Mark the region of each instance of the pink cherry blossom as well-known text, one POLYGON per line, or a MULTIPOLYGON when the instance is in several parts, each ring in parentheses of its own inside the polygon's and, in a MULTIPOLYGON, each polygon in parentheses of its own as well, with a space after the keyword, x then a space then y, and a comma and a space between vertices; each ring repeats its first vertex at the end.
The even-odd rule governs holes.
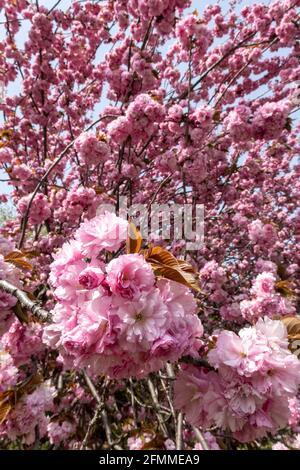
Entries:
POLYGON ((75 148, 77 151, 82 162, 86 164, 96 164, 103 161, 109 157, 110 151, 109 147, 105 140, 97 139, 92 132, 80 134, 75 143, 75 148))
POLYGON ((299 352, 281 319, 293 315, 298 322, 299 266, 299 113, 300 91, 299 0, 240 1, 197 2, 189 0, 39 1, 0 1, 1 21, 0 64, 0 204, 0 386, 5 417, 1 415, 0 436, 2 449, 141 449, 149 447, 173 450, 181 440, 182 450, 227 448, 235 449, 270 448, 299 449, 299 352), (146 256, 146 250, 156 244, 173 254, 179 262, 158 271, 146 256), (140 252, 130 253, 126 243, 130 221, 144 232, 140 252), (24 392, 22 385, 38 370, 44 383, 24 392), (183 279, 193 275, 199 288, 192 289, 183 279), (5 411, 6 399, 14 394, 12 410, 5 411), (196 224, 198 209, 203 210, 203 224, 196 224), (156 213, 162 215, 159 227, 153 227, 156 213), (200 241, 196 249, 191 249, 191 241, 200 241), (183 273, 173 276, 180 265, 183 273))
POLYGON ((258 322, 256 326, 242 328, 238 335, 229 331, 222 331, 218 336, 215 347, 208 353, 209 364, 218 371, 218 375, 215 370, 207 371, 200 367, 184 366, 178 376, 174 386, 175 398, 175 406, 185 412, 188 420, 193 424, 200 426, 215 425, 223 429, 229 429, 240 442, 247 442, 264 436, 268 433, 274 433, 288 424, 291 414, 288 400, 296 395, 299 386, 300 376, 300 364, 296 356, 289 351, 286 339, 287 333, 284 326, 280 321, 272 320, 266 317, 258 322))
POLYGON ((82 243, 83 253, 86 256, 96 256, 103 250, 112 251, 116 251, 127 238, 127 221, 117 217, 112 213, 107 212, 83 223, 78 230, 75 239, 82 243))
POLYGON ((100 285, 105 278, 104 274, 100 268, 98 268, 86 267, 80 274, 78 279, 80 284, 85 288, 89 290, 94 289, 100 285))
MULTIPOLYGON (((38 224, 43 222, 48 219, 51 215, 51 211, 49 203, 45 195, 39 193, 35 198, 30 209, 29 216, 29 220, 33 225, 38 224)), ((25 215, 29 202, 31 195, 25 196, 19 200, 18 206, 18 210, 21 215, 25 215)))
POLYGON ((150 266, 141 255, 136 254, 120 256, 109 263, 106 268, 107 275, 106 280, 112 292, 120 296, 125 299, 131 300, 152 289, 154 285, 154 275, 150 266))

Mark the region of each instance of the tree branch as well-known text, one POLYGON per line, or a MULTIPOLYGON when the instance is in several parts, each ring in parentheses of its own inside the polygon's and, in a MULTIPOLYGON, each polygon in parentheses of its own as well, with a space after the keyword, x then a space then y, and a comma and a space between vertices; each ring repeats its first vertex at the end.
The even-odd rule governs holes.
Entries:
POLYGON ((85 448, 88 442, 89 438, 92 434, 93 427, 96 425, 97 421, 101 419, 103 424, 107 441, 111 449, 122 450, 122 448, 114 443, 112 439, 112 433, 109 422, 106 410, 105 409, 105 394, 110 381, 107 377, 102 384, 102 391, 100 396, 95 386, 89 376, 85 369, 83 371, 83 375, 87 385, 92 395, 97 402, 97 407, 94 415, 92 419, 89 424, 87 432, 84 439, 82 443, 81 450, 85 448))
POLYGON ((176 450, 182 450, 183 448, 183 416, 182 412, 179 412, 177 417, 176 436, 176 450))
POLYGON ((30 311, 34 317, 43 322, 49 322, 53 319, 51 313, 44 309, 40 307, 38 303, 31 300, 26 293, 10 283, 4 280, 0 280, 0 290, 1 290, 17 298, 23 307, 24 307, 30 311))
POLYGON ((213 368, 209 363, 209 362, 204 359, 194 359, 193 357, 189 356, 185 356, 181 357, 179 362, 190 364, 201 367, 204 367, 213 370, 213 368))
POLYGON ((153 383, 150 377, 148 377, 147 382, 148 387, 153 403, 155 411, 158 421, 158 423, 163 434, 165 438, 168 438, 168 431, 164 422, 160 414, 160 406, 155 388, 153 383))
POLYGON ((203 450, 209 450, 208 444, 207 443, 203 435, 199 429, 194 426, 192 426, 193 430, 197 440, 201 445, 203 450))
MULTIPOLYGON (((191 86, 191 90, 195 90, 193 89, 199 84, 207 77, 209 73, 217 67, 233 53, 238 49, 244 46, 247 41, 253 37, 254 37, 257 32, 258 31, 255 31, 250 34, 239 43, 231 48, 230 50, 226 52, 223 56, 210 66, 191 86)), ((189 90, 185 90, 177 99, 181 100, 184 99, 188 96, 189 90)))

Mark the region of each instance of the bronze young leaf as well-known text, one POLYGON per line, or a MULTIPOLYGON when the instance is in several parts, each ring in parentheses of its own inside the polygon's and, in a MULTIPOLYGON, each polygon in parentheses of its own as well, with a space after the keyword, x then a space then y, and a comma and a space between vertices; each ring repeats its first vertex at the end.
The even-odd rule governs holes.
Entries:
POLYGON ((197 279, 197 274, 191 265, 185 261, 177 260, 170 252, 159 246, 151 247, 143 251, 143 254, 147 262, 151 264, 154 274, 158 277, 160 277, 174 281, 200 292, 200 288, 197 279))
POLYGON ((128 231, 126 244, 126 248, 127 254, 130 254, 139 253, 141 248, 142 242, 142 237, 140 232, 132 222, 129 224, 128 231))
POLYGON ((26 254, 19 250, 14 250, 6 255, 5 257, 5 261, 10 263, 14 265, 19 268, 23 268, 25 269, 32 270, 32 265, 27 261, 23 258, 27 255, 26 254))
POLYGON ((290 282, 287 280, 280 280, 275 283, 275 290, 284 297, 290 298, 291 297, 295 297, 295 293, 293 291, 290 286, 290 282))
POLYGON ((19 401, 25 394, 30 394, 42 383, 43 379, 39 373, 35 373, 25 380, 16 385, 15 387, 4 392, 0 393, 0 424, 2 424, 19 401))
POLYGON ((288 339, 293 341, 294 340, 300 340, 300 317, 298 316, 292 316, 294 317, 288 316, 290 317, 285 317, 281 318, 281 320, 284 324, 286 327, 288 335, 288 339))

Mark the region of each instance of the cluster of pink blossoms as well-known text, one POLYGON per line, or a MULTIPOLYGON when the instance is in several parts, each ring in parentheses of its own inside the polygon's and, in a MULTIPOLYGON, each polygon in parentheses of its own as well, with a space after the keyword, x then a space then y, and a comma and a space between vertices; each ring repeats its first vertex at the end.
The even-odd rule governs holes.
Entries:
MULTIPOLYGON (((29 357, 35 354, 39 354, 44 348, 41 338, 42 328, 41 324, 35 323, 29 324, 21 323, 12 310, 17 303, 16 297, 1 290, 0 293, 0 305, 1 309, 0 318, 0 345, 3 350, 4 357, 7 357, 5 352, 9 351, 9 356, 13 363, 16 367, 27 362, 29 357)), ((4 256, 0 253, 0 280, 5 280, 18 288, 23 289, 22 272, 15 266, 11 263, 5 260, 4 256)), ((4 239, 0 241, 2 253, 7 254, 15 249, 14 244, 4 239)))
POLYGON ((158 370, 168 361, 175 361, 184 354, 196 356, 201 343, 199 339, 203 332, 202 325, 196 314, 196 303, 189 289, 172 281, 156 280, 151 267, 140 254, 126 254, 113 258, 106 264, 99 260, 98 255, 104 252, 116 252, 124 242, 127 234, 127 222, 111 213, 106 212, 82 224, 75 235, 75 240, 64 244, 52 263, 50 277, 57 303, 54 309, 54 323, 44 329, 44 340, 51 346, 58 349, 65 367, 86 368, 94 375, 105 373, 113 377, 143 376, 152 371, 158 370))
MULTIPOLYGON (((42 193, 38 193, 35 197, 30 208, 29 217, 29 222, 34 225, 40 224, 46 220, 51 216, 51 210, 50 205, 46 196, 42 193)), ((20 214, 24 216, 27 210, 29 202, 33 194, 29 194, 28 196, 24 196, 18 201, 17 208, 20 214)))
POLYGON ((4 437, 14 441, 18 438, 21 438, 22 442, 28 445, 30 445, 35 442, 37 432, 39 433, 39 437, 42 438, 47 434, 48 419, 45 412, 51 412, 54 408, 53 399, 55 395, 55 388, 50 385, 48 381, 42 384, 31 393, 24 395, 9 414, 7 418, 0 426, 0 437, 4 437))
MULTIPOLYGON (((0 242, 0 278, 31 294, 47 309, 53 309, 54 323, 46 327, 34 321, 20 323, 20 307, 15 297, 0 290, 0 392, 4 392, 29 378, 34 366, 52 381, 23 395, 0 428, 1 447, 18 447, 21 441, 35 448, 41 444, 78 449, 85 431, 91 430, 87 444, 91 448, 107 448, 110 440, 100 423, 92 430, 88 427, 97 403, 80 370, 85 367, 103 400, 114 443, 137 450, 161 437, 157 417, 160 412, 170 439, 162 439, 161 448, 174 449, 177 418, 172 412, 168 379, 163 373, 151 376, 160 406, 154 404, 146 381, 111 380, 107 388, 98 373, 115 377, 142 376, 184 355, 197 357, 202 329, 191 292, 180 284, 156 278, 142 254, 122 254, 128 223, 113 216, 94 217, 98 206, 107 202, 115 204, 121 195, 134 203, 188 204, 205 206, 205 244, 198 250, 187 254, 185 240, 171 242, 170 249, 175 256, 187 255, 200 274, 202 292, 198 297, 205 332, 201 355, 215 345, 203 367, 183 366, 176 385, 176 403, 185 410, 190 421, 203 427, 204 440, 209 448, 237 447, 236 439, 227 440, 228 430, 238 440, 248 441, 288 425, 277 448, 300 447, 298 368, 287 348, 286 335, 275 318, 296 313, 296 296, 299 291, 299 219, 296 205, 299 198, 299 120, 296 111, 299 104, 299 0, 277 0, 240 7, 241 2, 220 0, 193 12, 192 0, 134 0, 54 2, 0 1, 3 20, 0 52, 1 84, 0 162, 2 177, 8 191, 0 195, 0 202, 14 201, 19 213, 2 223, 0 242), (18 245, 25 253, 36 252, 32 273, 23 274, 3 258, 18 245), (34 200, 20 240, 20 224, 38 182, 56 161, 34 200), (226 430, 226 440, 218 442, 213 435, 217 427, 226 430), (290 298, 285 297, 278 281, 284 280, 290 288, 290 298), (93 129, 92 118, 99 118, 98 131, 85 132, 86 125, 93 129), (223 329, 235 330, 247 322, 254 326, 242 329, 239 335, 223 329), (106 109, 97 109, 107 99, 106 109), (56 159, 68 147, 59 163, 56 159), (73 416, 80 416, 79 426, 73 416)), ((203 448, 186 419, 182 428, 183 448, 203 448)))
POLYGON ((234 332, 223 330, 218 336, 215 347, 208 353, 208 360, 213 370, 187 365, 183 367, 177 378, 175 385, 175 406, 184 411, 189 422, 193 424, 207 428, 214 426, 230 431, 237 440, 247 442, 264 436, 268 433, 274 433, 288 425, 291 412, 288 399, 296 396, 300 382, 300 363, 297 357, 289 351, 286 329, 282 322, 265 317, 257 322, 255 326, 242 328, 238 335, 234 332))
POLYGON ((274 225, 267 223, 263 223, 261 220, 257 219, 253 221, 248 225, 249 238, 251 242, 255 245, 264 245, 269 247, 275 244, 277 240, 277 234, 274 225))
POLYGON ((120 9, 118 3, 122 3, 126 5, 129 13, 140 20, 142 17, 142 24, 150 20, 155 19, 155 25, 158 31, 161 35, 170 33, 172 29, 175 19, 175 15, 176 9, 182 9, 190 4, 190 0, 129 0, 128 2, 123 0, 118 0, 116 8, 120 9))
POLYGON ((147 139, 158 129, 158 125, 163 119, 165 115, 165 111, 163 106, 148 94, 139 94, 136 98, 128 107, 125 116, 121 116, 114 120, 107 126, 108 134, 114 142, 121 143, 130 135, 134 142, 144 138, 147 139))
POLYGON ((2 392, 16 385, 17 381, 17 375, 18 371, 14 364, 13 358, 11 356, 7 351, 1 351, 0 356, 0 392, 2 392))
POLYGON ((42 326, 38 323, 23 324, 16 318, 10 325, 8 329, 1 338, 1 343, 4 348, 9 351, 14 360, 14 363, 17 367, 28 362, 28 358, 29 358, 35 355, 36 357, 46 349, 42 342, 42 326))
MULTIPOLYGON (((139 434, 129 438, 127 442, 127 443, 129 450, 142 450, 144 447, 146 445, 155 439, 155 434, 150 432, 146 432, 139 434)), ((175 443, 170 439, 166 439, 163 444, 165 450, 174 450, 175 448, 175 443)))
POLYGON ((300 434, 298 434, 292 439, 288 439, 288 442, 285 443, 288 444, 289 448, 288 446, 280 442, 275 443, 272 447, 272 450, 281 451, 286 450, 284 451, 291 450, 299 450, 300 448, 300 434))
POLYGON ((222 302, 226 297, 226 293, 223 288, 223 284, 225 283, 226 279, 226 273, 225 269, 220 266, 216 261, 208 261, 203 267, 200 271, 200 276, 202 287, 205 291, 205 292, 210 294, 210 299, 215 302, 222 302))
POLYGON ((98 138, 91 132, 85 132, 80 135, 76 140, 74 145, 75 149, 78 153, 81 163, 89 165, 94 164, 95 165, 105 161, 109 157, 110 153, 110 149, 108 144, 105 139, 98 138))
POLYGON ((52 199, 52 207, 54 208, 53 215, 54 219, 62 223, 68 222, 73 225, 83 214, 86 210, 89 214, 89 210, 93 210, 97 199, 94 189, 81 186, 75 186, 67 192, 63 189, 60 190, 54 193, 52 199))
MULTIPOLYGON (((1 290, 0 295, 1 314, 0 319, 0 392, 4 393, 17 387, 32 374, 31 361, 33 357, 37 358, 45 349, 42 340, 42 326, 38 323, 22 323, 15 315, 12 309, 17 303, 17 298, 1 290)), ((53 399, 55 392, 55 388, 51 387, 49 383, 45 382, 30 393, 24 393, 0 425, 0 438, 8 438, 14 441, 19 437, 24 444, 30 445, 36 440, 36 430, 41 438, 47 434, 48 417, 45 412, 53 410, 53 399)), ((23 290, 22 272, 11 263, 6 261, 0 254, 0 278, 23 290)), ((15 249, 15 245, 8 240, 0 239, 2 253, 7 254, 15 249)))
POLYGON ((14 152, 8 147, 2 147, 4 148, 0 148, 0 162, 1 164, 6 163, 11 163, 12 160, 14 156, 14 152))
POLYGON ((257 110, 253 113, 250 107, 243 104, 238 105, 234 110, 230 112, 224 121, 224 125, 229 134, 236 142, 243 141, 247 141, 252 137, 253 139, 268 140, 275 139, 283 130, 287 124, 287 120, 289 113, 291 110, 291 103, 287 100, 283 100, 278 102, 268 103, 268 102, 257 108, 257 110))
MULTIPOLYGON (((15 246, 8 241, 3 238, 0 241, 1 252, 0 257, 0 280, 5 280, 17 287, 22 289, 22 283, 20 280, 20 271, 12 263, 6 262, 3 254, 7 255, 11 250, 12 252, 15 246)), ((9 316, 10 318, 11 308, 15 306, 18 300, 12 295, 1 290, 0 293, 0 305, 1 309, 0 318, 0 333, 4 329, 6 329, 6 321, 9 316)))
POLYGON ((251 296, 250 300, 243 300, 240 304, 240 309, 242 317, 252 323, 259 319, 264 315, 268 315, 270 317, 278 317, 286 315, 291 315, 295 314, 295 307, 291 301, 281 295, 275 290, 276 276, 270 272, 264 272, 255 277, 251 291, 251 296))
POLYGON ((179 41, 184 48, 189 48, 194 44, 197 48, 197 54, 204 55, 212 40, 212 36, 210 32, 204 24, 195 15, 191 14, 186 16, 185 18, 177 22, 176 27, 176 35, 179 41))
POLYGON ((70 421, 65 421, 61 422, 57 421, 51 421, 50 423, 49 421, 47 428, 47 432, 49 437, 50 443, 55 445, 59 445, 69 440, 71 434, 72 435, 76 431, 76 427, 73 422, 72 424, 70 421))

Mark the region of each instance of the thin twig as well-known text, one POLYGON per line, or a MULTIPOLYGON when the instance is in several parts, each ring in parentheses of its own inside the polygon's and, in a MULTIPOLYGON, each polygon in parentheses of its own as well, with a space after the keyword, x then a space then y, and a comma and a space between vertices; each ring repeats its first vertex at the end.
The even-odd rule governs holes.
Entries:
MULTIPOLYGON (((250 64, 253 60, 252 56, 244 65, 232 78, 229 82, 224 90, 220 96, 216 101, 214 105, 214 108, 216 108, 227 92, 228 90, 231 86, 236 80, 244 71, 250 64)), ((262 52, 262 54, 268 50, 273 44, 279 41, 279 37, 275 37, 268 46, 262 52)))
POLYGON ((87 385, 92 395, 97 402, 98 404, 102 403, 102 399, 96 389, 96 388, 93 383, 89 376, 85 370, 83 370, 83 375, 87 385))
POLYGON ((202 433, 199 429, 194 426, 192 426, 193 430, 197 440, 201 445, 203 450, 209 450, 209 448, 205 439, 202 433))
POLYGON ((154 406, 159 425, 164 437, 168 438, 168 432, 165 424, 160 414, 160 405, 158 400, 156 391, 153 383, 150 377, 147 380, 147 382, 150 393, 154 406))
POLYGON ((183 416, 182 412, 179 412, 177 417, 176 436, 176 450, 182 450, 183 448, 183 438, 182 434, 183 428, 183 416))
POLYGON ((147 210, 148 211, 151 206, 155 201, 157 196, 162 188, 171 181, 172 177, 171 174, 164 179, 162 180, 154 194, 150 201, 148 205, 147 210))
POLYGON ((112 434, 107 414, 105 407, 104 398, 107 387, 110 381, 107 377, 102 386, 102 392, 100 396, 95 386, 89 376, 85 370, 83 371, 84 378, 89 389, 92 395, 97 402, 97 407, 94 416, 89 424, 88 429, 82 444, 81 449, 85 447, 91 434, 93 427, 101 417, 103 423, 106 437, 108 443, 111 448, 118 450, 123 450, 120 446, 114 444, 112 438, 112 434))
POLYGON ((86 449, 88 441, 92 433, 94 427, 102 416, 102 414, 104 407, 104 398, 106 390, 106 386, 103 385, 101 397, 95 387, 92 381, 89 376, 85 370, 83 370, 83 375, 87 385, 92 395, 97 402, 97 406, 94 415, 92 419, 89 423, 86 433, 81 446, 81 450, 86 449))
POLYGON ((153 20, 154 17, 152 17, 150 21, 145 35, 144 38, 141 48, 141 50, 142 52, 145 48, 147 44, 150 34, 152 26, 153 20))
MULTIPOLYGON (((180 412, 176 415, 171 398, 167 393, 167 396, 169 400, 169 401, 173 417, 174 417, 175 425, 175 430, 176 428, 175 435, 176 449, 178 450, 182 450, 183 448, 183 414, 180 412)), ((166 370, 168 377, 168 378, 173 380, 175 379, 175 375, 174 370, 172 364, 168 363, 166 365, 166 370)))
MULTIPOLYGON (((218 66, 239 48, 244 47, 246 41, 247 41, 256 35, 257 31, 255 31, 242 40, 242 41, 233 47, 207 69, 196 81, 191 87, 192 90, 208 76, 208 74, 218 66)), ((185 90, 177 99, 181 100, 186 98, 188 95, 188 90, 185 90)))
POLYGON ((111 449, 113 447, 112 434, 108 419, 107 413, 104 407, 101 411, 101 416, 104 427, 107 440, 108 443, 111 449))
POLYGON ((51 11, 54 11, 59 4, 60 4, 62 0, 58 0, 52 8, 48 11, 47 16, 53 12, 51 11))
POLYGON ((99 403, 101 404, 98 404, 94 415, 88 426, 87 431, 83 440, 82 443, 80 450, 82 450, 86 448, 89 439, 93 429, 99 419, 100 419, 104 404, 103 403, 99 403))
POLYGON ((133 417, 135 425, 136 428, 137 426, 137 416, 135 402, 135 396, 133 388, 133 383, 131 377, 129 380, 129 390, 131 398, 131 405, 133 417))
POLYGON ((171 413, 175 424, 176 426, 176 414, 172 401, 170 392, 168 386, 166 385, 164 380, 169 379, 169 377, 165 378, 165 376, 164 378, 160 372, 159 375, 162 387, 166 395, 166 399, 167 398, 170 410, 171 413))

